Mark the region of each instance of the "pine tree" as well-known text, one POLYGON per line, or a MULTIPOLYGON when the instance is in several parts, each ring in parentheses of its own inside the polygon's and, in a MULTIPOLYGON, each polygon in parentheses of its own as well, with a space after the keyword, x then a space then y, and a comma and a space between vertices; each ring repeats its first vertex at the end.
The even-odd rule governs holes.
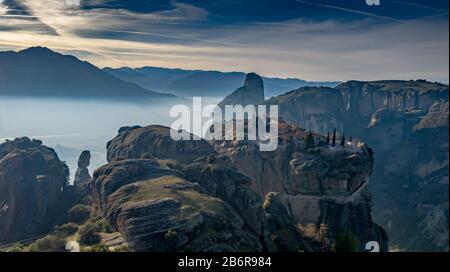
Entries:
POLYGON ((336 129, 334 129, 333 133, 332 142, 332 146, 335 146, 336 142, 336 129))
POLYGON ((345 145, 345 134, 343 134, 341 140, 341 146, 344 147, 345 145))
POLYGON ((310 130, 306 138, 305 139, 305 147, 306 149, 311 148, 313 148, 315 144, 315 143, 312 131, 310 130))
POLYGON ((328 130, 327 135, 326 142, 328 146, 330 143, 330 134, 328 130))
POLYGON ((350 135, 349 142, 352 142, 352 135, 350 135))

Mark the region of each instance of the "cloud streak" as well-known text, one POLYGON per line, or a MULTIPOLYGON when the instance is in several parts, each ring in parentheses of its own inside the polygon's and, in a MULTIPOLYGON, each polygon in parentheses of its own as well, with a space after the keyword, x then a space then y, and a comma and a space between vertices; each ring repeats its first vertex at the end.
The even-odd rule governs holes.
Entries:
MULTIPOLYGON (((60 0, 39 1, 35 0, 20 0, 23 5, 36 20, 13 17, 2 17, 0 8, 0 50, 12 49, 16 50, 35 45, 46 46, 58 51, 76 55, 99 66, 129 66, 133 67, 148 66, 158 66, 176 68, 233 71, 254 71, 268 76, 304 78, 310 80, 343 80, 356 79, 367 80, 393 78, 403 79, 422 78, 433 80, 448 81, 448 21, 427 19, 401 20, 364 14, 363 19, 344 22, 333 18, 317 21, 302 18, 275 22, 252 22, 247 24, 211 23, 209 11, 192 5, 174 2, 169 9, 145 13, 139 13, 128 10, 102 7, 89 9, 70 9, 60 0)), ((335 9, 327 6, 320 4, 320 8, 335 9)))
POLYGON ((307 1, 301 0, 295 0, 298 2, 304 4, 312 5, 314 6, 332 9, 348 12, 361 15, 379 19, 398 22, 404 21, 403 20, 392 17, 379 15, 372 13, 362 11, 358 10, 341 7, 332 5, 322 4, 307 1))

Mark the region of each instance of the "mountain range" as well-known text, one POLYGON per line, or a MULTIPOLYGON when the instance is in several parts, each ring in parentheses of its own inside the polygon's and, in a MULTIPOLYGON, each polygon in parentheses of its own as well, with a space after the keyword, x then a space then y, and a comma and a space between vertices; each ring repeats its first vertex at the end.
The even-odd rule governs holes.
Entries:
MULTIPOLYGON (((0 52, 0 96, 19 97, 54 97, 77 98, 94 98, 112 100, 132 100, 170 98, 177 96, 185 97, 196 96, 221 97, 228 95, 230 90, 236 89, 244 81, 246 74, 241 72, 229 72, 175 69, 155 67, 130 68, 126 67, 118 68, 105 68, 101 69, 90 63, 79 59, 73 56, 61 54, 45 47, 32 47, 19 51, 8 51, 0 52)), ((324 86, 335 87, 339 82, 309 82, 301 79, 293 78, 284 79, 263 77, 265 86, 265 93, 269 96, 274 96, 302 86, 324 86)))
MULTIPOLYGON (((156 67, 149 67, 135 68, 123 67, 121 68, 103 68, 104 71, 125 81, 134 83, 144 88, 151 89, 163 93, 172 93, 176 95, 184 97, 195 96, 224 97, 229 94, 230 90, 234 90, 241 86, 246 77, 246 73, 240 72, 226 72, 214 71, 192 70, 172 69, 156 67)), ((320 86, 335 87, 340 82, 321 82, 307 81, 296 78, 276 78, 262 77, 264 82, 265 93, 269 98, 303 86, 320 86)))
POLYGON ((145 89, 135 84, 121 80, 103 71, 90 63, 80 60, 73 56, 60 54, 44 47, 33 47, 17 52, 10 51, 0 52, 0 96, 19 97, 27 96, 36 97, 59 97, 82 98, 117 99, 143 99, 170 98, 175 96, 168 94, 162 94, 145 89))

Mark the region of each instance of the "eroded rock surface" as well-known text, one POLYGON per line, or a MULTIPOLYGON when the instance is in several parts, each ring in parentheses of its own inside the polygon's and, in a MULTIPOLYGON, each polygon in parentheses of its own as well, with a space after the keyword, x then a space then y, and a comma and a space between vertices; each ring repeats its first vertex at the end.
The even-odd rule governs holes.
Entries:
POLYGON ((220 103, 219 102, 219 106, 224 112, 225 105, 236 105, 238 104, 244 107, 248 105, 258 105, 263 104, 265 99, 264 94, 264 88, 263 79, 258 75, 254 73, 248 73, 243 86, 239 88, 229 95, 220 103))
POLYGON ((245 223, 243 219, 235 212, 231 206, 219 198, 210 196, 204 193, 200 185, 183 179, 179 172, 159 167, 154 161, 144 160, 122 160, 103 166, 94 173, 94 179, 92 185, 95 198, 102 211, 113 227, 122 233, 131 248, 136 251, 246 251, 261 251, 263 246, 258 237, 245 223))
POLYGON ((107 144, 107 156, 108 162, 124 159, 136 159, 152 157, 172 160, 180 162, 191 162, 200 157, 214 153, 212 148, 205 140, 198 140, 192 141, 188 140, 174 141, 171 137, 169 128, 157 125, 142 127, 137 126, 133 127, 124 127, 119 130, 119 134, 107 144))
POLYGON ((108 145, 108 154, 110 163, 96 170, 90 186, 96 203, 113 226, 124 235, 133 250, 142 251, 249 251, 276 250, 270 236, 264 211, 262 207, 262 198, 251 189, 249 178, 240 173, 226 156, 218 156, 210 144, 204 140, 196 141, 176 141, 171 138, 169 128, 157 126, 122 128, 117 136, 108 145))
POLYGON ((61 214, 63 193, 67 185, 69 173, 68 168, 65 163, 61 162, 54 150, 43 145, 41 141, 37 140, 32 140, 25 138, 18 138, 13 141, 8 141, 0 145, 0 243, 10 242, 28 238, 44 233, 52 229, 55 222, 61 214))
MULTIPOLYGON (((437 237, 448 237, 448 223, 439 227, 435 224, 446 220, 432 220, 435 227, 427 228, 427 220, 435 218, 436 212, 444 203, 448 203, 448 179, 448 85, 420 80, 404 81, 400 80, 369 81, 349 81, 327 91, 322 88, 302 88, 271 99, 265 103, 280 105, 280 117, 289 122, 294 123, 323 134, 334 130, 365 142, 373 149, 375 160, 374 171, 369 188, 374 200, 373 214, 375 221, 379 223, 387 230, 391 245, 402 250, 422 251, 427 250, 448 250, 448 242, 437 243, 437 237)), ((447 218, 449 213, 444 213, 447 218)))
POLYGON ((304 235, 318 241, 323 240, 319 230, 325 225, 328 230, 327 238, 331 241, 339 233, 348 231, 356 235, 362 245, 369 241, 378 241, 386 251, 387 247, 387 238, 382 228, 372 222, 370 207, 371 203, 366 190, 373 167, 373 157, 370 150, 363 142, 346 142, 344 147, 324 144, 324 137, 318 137, 316 148, 306 149, 304 139, 309 132, 303 129, 290 125, 285 122, 279 122, 279 141, 277 150, 273 152, 260 152, 256 141, 211 141, 215 148, 220 154, 228 156, 240 171, 252 179, 252 187, 262 198, 273 191, 279 193, 277 197, 285 206, 296 225, 303 229, 308 228, 304 235))
POLYGON ((78 166, 77 170, 75 174, 74 183, 74 185, 84 184, 90 181, 91 177, 90 173, 89 172, 88 167, 90 163, 91 156, 89 151, 85 150, 80 155, 78 162, 78 166))

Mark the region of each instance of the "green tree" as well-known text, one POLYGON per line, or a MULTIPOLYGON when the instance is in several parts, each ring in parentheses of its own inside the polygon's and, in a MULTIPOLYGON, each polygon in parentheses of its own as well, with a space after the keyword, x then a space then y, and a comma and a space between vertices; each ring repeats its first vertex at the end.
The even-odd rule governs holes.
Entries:
POLYGON ((314 137, 312 131, 310 130, 306 138, 305 139, 305 147, 306 149, 313 148, 315 145, 314 137))
POLYGON ((332 142, 332 146, 335 146, 336 142, 336 129, 334 129, 333 133, 332 142))
POLYGON ((345 233, 340 233, 336 236, 333 247, 334 251, 339 252, 358 252, 360 243, 356 236, 353 233, 349 232, 343 232, 345 233))

